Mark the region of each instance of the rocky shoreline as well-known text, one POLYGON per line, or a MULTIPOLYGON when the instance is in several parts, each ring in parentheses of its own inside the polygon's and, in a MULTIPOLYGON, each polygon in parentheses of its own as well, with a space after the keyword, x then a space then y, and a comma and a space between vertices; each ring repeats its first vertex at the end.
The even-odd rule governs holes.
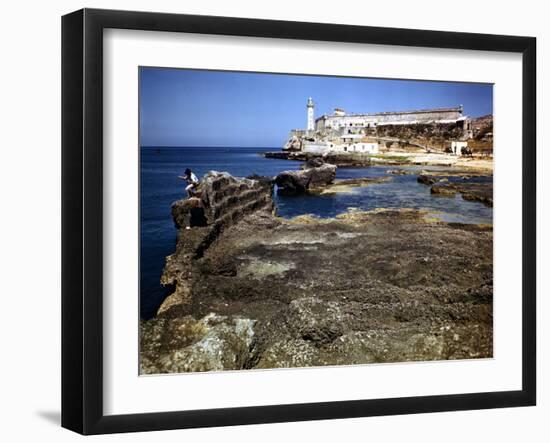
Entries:
POLYGON ((308 162, 317 159, 322 159, 324 162, 335 165, 338 167, 366 167, 372 165, 372 160, 370 156, 352 153, 328 153, 322 154, 286 151, 276 151, 274 152, 267 152, 263 154, 265 158, 269 158, 289 160, 304 162, 308 162))
POLYGON ((298 151, 275 151, 263 153, 263 157, 268 158, 306 162, 315 159, 322 159, 326 162, 342 168, 360 168, 377 165, 398 166, 412 165, 421 166, 441 166, 454 167, 483 174, 492 174, 493 170, 493 165, 492 158, 484 158, 458 157, 450 154, 401 151, 390 151, 375 155, 349 152, 338 152, 318 153, 298 151))
MULTIPOLYGON (((175 201, 171 210, 178 232, 175 252, 167 258, 161 283, 171 289, 171 294, 160 307, 155 318, 140 323, 140 372, 144 374, 201 371, 375 363, 492 357, 492 348, 492 226, 447 223, 430 218, 422 211, 404 210, 349 211, 334 218, 324 219, 308 216, 284 219, 275 216, 272 196, 274 180, 258 177, 238 179, 224 173, 211 172, 202 179, 197 198, 175 201)), ((325 164, 310 163, 286 182, 302 184, 300 192, 321 192, 368 185, 368 180, 338 181, 325 164)), ((440 177, 430 185, 440 190, 451 186, 440 177)), ((454 183, 452 190, 467 195, 468 189, 454 183)))
POLYGON ((456 194, 460 194, 464 200, 477 201, 489 207, 493 206, 493 182, 487 183, 465 183, 449 182, 450 178, 458 178, 465 180, 472 178, 472 174, 468 172, 441 172, 425 173, 424 172, 418 176, 417 181, 420 183, 431 186, 430 193, 440 196, 454 197, 456 194))

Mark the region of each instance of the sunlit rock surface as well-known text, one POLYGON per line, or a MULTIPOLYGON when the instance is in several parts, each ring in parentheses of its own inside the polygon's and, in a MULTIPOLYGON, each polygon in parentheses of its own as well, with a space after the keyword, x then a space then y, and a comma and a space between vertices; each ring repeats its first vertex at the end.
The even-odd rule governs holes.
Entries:
POLYGON ((151 320, 143 324, 141 328, 141 339, 142 343, 140 367, 142 374, 230 370, 243 368, 248 360, 254 333, 253 328, 255 321, 243 318, 220 316, 212 313, 197 321, 192 316, 172 317, 166 316, 151 320))
MULTIPOLYGON (((210 181, 201 200, 207 225, 187 229, 182 220, 175 252, 167 258, 162 282, 175 288, 155 319, 141 323, 141 368, 144 373, 360 364, 492 357, 493 235, 491 226, 441 222, 418 210, 349 211, 329 220, 305 215, 288 220, 274 216, 270 181, 251 183, 219 175, 210 181), (254 195, 252 199, 240 198, 241 194, 254 195)), ((182 217, 178 208, 173 218, 182 217)))

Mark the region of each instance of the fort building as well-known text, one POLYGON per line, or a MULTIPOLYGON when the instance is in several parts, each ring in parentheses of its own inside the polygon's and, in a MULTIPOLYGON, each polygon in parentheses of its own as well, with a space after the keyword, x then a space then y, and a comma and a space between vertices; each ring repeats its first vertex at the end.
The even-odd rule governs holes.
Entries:
POLYGON ((315 129, 320 132, 327 129, 360 128, 367 128, 388 125, 398 125, 431 124, 435 123, 446 124, 453 123, 459 125, 462 129, 467 131, 472 129, 470 119, 463 115, 463 108, 461 105, 456 107, 430 109, 407 111, 387 112, 368 114, 346 114, 343 110, 336 108, 333 115, 323 115, 315 120, 315 129))
POLYGON ((344 109, 336 108, 332 114, 314 118, 314 111, 315 105, 311 96, 307 101, 307 125, 305 130, 291 130, 289 139, 285 145, 284 150, 297 150, 311 152, 336 151, 374 153, 378 153, 378 143, 383 139, 378 135, 382 128, 392 126, 403 127, 407 126, 417 128, 421 125, 429 125, 453 128, 458 136, 455 141, 462 146, 464 142, 473 136, 472 120, 464 114, 462 105, 453 107, 372 113, 347 113, 344 109))

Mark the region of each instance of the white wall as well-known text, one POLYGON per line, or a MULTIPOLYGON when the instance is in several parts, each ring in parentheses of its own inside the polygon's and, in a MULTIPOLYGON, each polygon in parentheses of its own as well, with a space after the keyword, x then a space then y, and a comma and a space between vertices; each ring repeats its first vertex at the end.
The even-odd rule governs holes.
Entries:
POLYGON ((358 152, 369 153, 375 154, 379 152, 378 147, 378 143, 354 143, 352 146, 352 151, 358 152))
POLYGON ((467 147, 469 143, 465 142, 457 141, 452 141, 451 144, 451 148, 454 154, 460 155, 461 151, 461 149, 467 147))
MULTIPOLYGON (((258 2, 240 0, 189 2, 123 0, 23 1, 4 2, 2 10, 0 89, 1 138, 0 185, 2 200, 2 225, 0 243, 2 265, 0 293, 2 297, 0 399, 2 423, 0 437, 5 441, 74 441, 82 438, 58 427, 60 385, 60 16, 82 6, 295 20, 507 34, 532 35, 539 37, 539 116, 539 150, 542 146, 543 121, 548 123, 549 89, 542 90, 542 77, 550 74, 550 31, 543 2, 531 0, 520 2, 485 2, 462 0, 459 9, 469 11, 467 20, 460 20, 438 1, 413 2, 407 1, 358 3, 350 1, 339 2, 337 9, 326 0, 304 1, 285 0, 258 2)), ((199 441, 203 442, 232 441, 366 441, 446 442, 483 441, 514 442, 521 441, 540 442, 549 440, 550 390, 546 375, 550 369, 548 345, 550 327, 547 319, 549 303, 543 299, 539 303, 539 407, 529 408, 284 424, 99 437, 93 441, 199 441)), ((545 180, 544 224, 549 222, 548 184, 545 180)), ((544 268, 549 269, 548 233, 544 233, 544 268)), ((548 296, 550 284, 547 277, 539 294, 548 296)), ((547 154, 544 158, 546 173, 550 174, 547 154)))

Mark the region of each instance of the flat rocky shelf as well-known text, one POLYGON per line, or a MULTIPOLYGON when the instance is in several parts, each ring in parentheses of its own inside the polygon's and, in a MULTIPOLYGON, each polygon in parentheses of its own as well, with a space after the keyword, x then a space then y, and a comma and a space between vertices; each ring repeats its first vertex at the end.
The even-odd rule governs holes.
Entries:
POLYGON ((241 181, 220 173, 206 178, 199 200, 194 203, 177 202, 174 206, 174 217, 180 227, 176 249, 167 259, 162 282, 172 288, 172 294, 161 307, 156 318, 141 322, 141 373, 155 373, 354 364, 491 357, 493 352, 492 259, 493 231, 491 226, 447 223, 428 218, 424 212, 413 210, 380 210, 369 212, 351 211, 330 219, 302 216, 288 220, 274 216, 269 183, 258 180, 241 181), (186 230, 191 209, 203 208, 204 223, 186 230))
POLYGON ((346 179, 336 179, 334 182, 323 187, 310 189, 310 193, 321 195, 329 195, 345 193, 353 193, 356 189, 375 184, 385 183, 393 180, 391 177, 378 177, 376 178, 368 178, 346 179))

